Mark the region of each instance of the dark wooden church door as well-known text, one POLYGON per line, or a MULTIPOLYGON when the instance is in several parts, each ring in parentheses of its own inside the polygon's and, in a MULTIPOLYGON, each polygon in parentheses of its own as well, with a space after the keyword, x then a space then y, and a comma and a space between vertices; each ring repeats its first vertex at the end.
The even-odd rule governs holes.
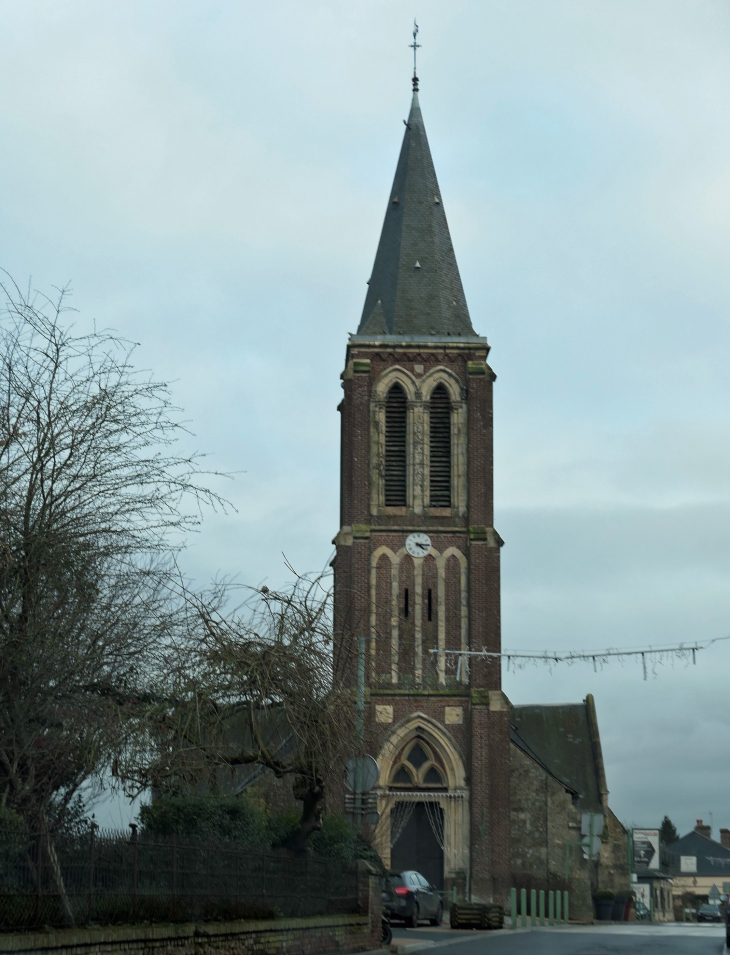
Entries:
MULTIPOLYGON (((410 870, 415 870, 422 874, 427 880, 439 890, 443 890, 444 882, 444 854, 431 825, 425 803, 418 802, 396 843, 391 848, 391 870, 399 872, 410 870)), ((439 828, 443 833, 443 809, 432 803, 430 807, 431 814, 438 816, 439 828)))

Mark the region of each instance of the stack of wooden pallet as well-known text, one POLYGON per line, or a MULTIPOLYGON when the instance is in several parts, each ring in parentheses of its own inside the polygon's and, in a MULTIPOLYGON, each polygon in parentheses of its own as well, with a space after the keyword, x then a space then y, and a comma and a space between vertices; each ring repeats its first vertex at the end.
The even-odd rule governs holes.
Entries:
POLYGON ((498 904, 456 903, 451 906, 450 915, 450 924, 452 929, 471 929, 492 930, 504 928, 504 908, 498 904))

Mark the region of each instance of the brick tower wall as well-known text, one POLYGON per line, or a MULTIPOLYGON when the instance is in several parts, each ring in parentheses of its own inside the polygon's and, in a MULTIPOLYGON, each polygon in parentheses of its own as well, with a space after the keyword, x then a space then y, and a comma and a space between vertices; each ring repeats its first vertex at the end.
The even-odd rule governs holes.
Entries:
MULTIPOLYGON (((419 684, 415 667, 414 620, 403 618, 405 586, 412 602, 415 585, 410 561, 399 564, 397 603, 399 644, 398 684, 388 683, 390 603, 388 577, 391 559, 381 556, 376 572, 376 656, 371 658, 371 621, 372 555, 383 546, 396 554, 412 531, 425 530, 439 555, 454 547, 466 560, 466 607, 469 648, 500 651, 499 537, 493 529, 492 385, 495 377, 486 362, 487 344, 456 342, 440 344, 412 343, 394 346, 372 343, 349 343, 343 380, 340 530, 336 536, 335 581, 336 669, 350 687, 356 686, 358 635, 364 634, 368 643, 365 748, 376 756, 395 727, 415 712, 424 713, 444 727, 460 753, 465 765, 469 807, 470 887, 473 898, 502 900, 507 896, 510 881, 509 742, 509 705, 501 692, 499 660, 472 660, 468 680, 457 680, 452 671, 446 684, 419 684), (405 508, 386 508, 375 501, 373 458, 375 443, 375 390, 380 376, 396 367, 411 375, 416 387, 434 368, 448 371, 465 424, 463 460, 459 464, 466 496, 451 508, 430 508, 426 499, 405 508)), ((460 566, 456 556, 446 561, 444 600, 446 647, 457 649, 461 643, 460 566)), ((435 596, 435 571, 426 558, 423 563, 421 633, 424 649, 434 645, 436 624, 426 620, 423 602, 429 586, 435 596)), ((432 681, 437 658, 423 652, 424 669, 428 658, 432 681)), ((418 474, 417 449, 411 465, 418 474)), ((428 440, 421 432, 414 441, 428 440)))

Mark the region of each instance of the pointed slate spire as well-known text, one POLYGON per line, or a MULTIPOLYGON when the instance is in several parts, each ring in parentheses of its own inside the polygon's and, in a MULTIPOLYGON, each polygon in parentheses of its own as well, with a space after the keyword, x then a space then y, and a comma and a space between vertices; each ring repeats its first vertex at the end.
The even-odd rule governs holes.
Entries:
POLYGON ((414 90, 411 108, 359 328, 357 335, 400 334, 405 335, 472 336, 476 334, 471 323, 422 118, 417 91, 414 90))

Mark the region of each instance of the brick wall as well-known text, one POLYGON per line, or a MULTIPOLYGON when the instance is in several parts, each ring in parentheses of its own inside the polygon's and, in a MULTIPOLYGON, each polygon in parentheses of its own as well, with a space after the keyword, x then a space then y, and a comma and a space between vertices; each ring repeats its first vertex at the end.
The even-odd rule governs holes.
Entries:
MULTIPOLYGON (((467 559, 468 631, 470 648, 500 649, 500 602, 499 539, 493 530, 492 390, 494 375, 486 364, 487 346, 418 343, 394 346, 353 343, 349 344, 343 380, 341 464, 341 528, 336 539, 335 578, 335 623, 337 667, 351 686, 355 686, 357 636, 370 633, 370 559, 377 546, 387 546, 395 555, 411 530, 426 529, 440 555, 455 546, 467 559), (372 393, 378 376, 397 365, 419 379, 438 366, 459 378, 462 400, 466 397, 466 513, 458 509, 385 508, 373 513, 371 491, 372 393)), ((505 901, 510 885, 510 854, 509 715, 506 709, 492 706, 489 691, 500 693, 501 669, 498 661, 473 661, 469 685, 432 692, 414 685, 414 620, 399 619, 399 684, 389 690, 383 677, 391 671, 391 561, 386 554, 379 560, 375 580, 376 658, 366 711, 366 750, 376 756, 394 727, 418 710, 444 725, 458 748, 466 770, 471 816, 464 838, 471 846, 471 894, 477 899, 505 901), (445 724, 445 706, 463 706, 463 724, 445 724), (376 707, 393 707, 392 723, 378 723, 375 717, 376 707)), ((425 656, 435 643, 439 599, 434 561, 426 559, 423 563, 421 632, 425 656), (425 608, 429 588, 432 592, 432 621, 428 621, 425 608)), ((458 559, 449 559, 443 595, 446 610, 445 645, 455 649, 460 645, 461 580, 458 559)), ((414 582, 411 563, 405 561, 398 571, 398 614, 402 614, 406 587, 413 607, 414 582)))

